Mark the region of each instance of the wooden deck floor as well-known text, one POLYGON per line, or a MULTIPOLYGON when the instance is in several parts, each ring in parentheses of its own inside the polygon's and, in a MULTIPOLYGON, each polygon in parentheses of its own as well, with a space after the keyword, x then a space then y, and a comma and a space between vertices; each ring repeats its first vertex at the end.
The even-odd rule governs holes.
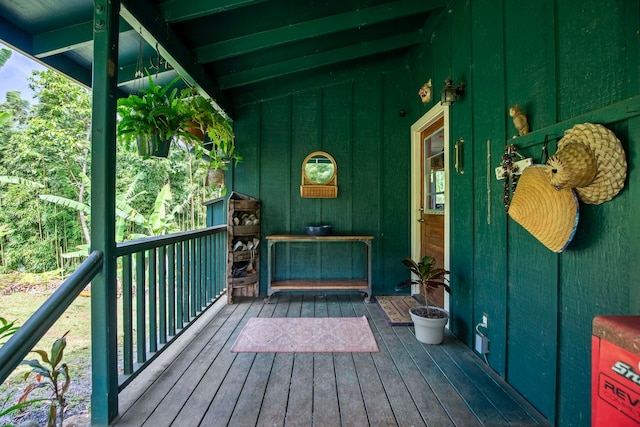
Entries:
POLYGON ((377 304, 364 304, 359 296, 275 295, 267 305, 260 299, 243 300, 208 314, 181 337, 189 345, 163 353, 147 372, 130 384, 120 395, 120 416, 115 426, 321 426, 496 426, 511 425, 522 426, 547 425, 545 419, 486 367, 483 361, 455 338, 448 334, 442 346, 423 345, 416 341, 411 327, 392 327, 387 324, 377 304), (231 353, 229 349, 245 323, 251 317, 363 316, 368 318, 380 349, 380 353, 319 353, 277 354, 231 353))

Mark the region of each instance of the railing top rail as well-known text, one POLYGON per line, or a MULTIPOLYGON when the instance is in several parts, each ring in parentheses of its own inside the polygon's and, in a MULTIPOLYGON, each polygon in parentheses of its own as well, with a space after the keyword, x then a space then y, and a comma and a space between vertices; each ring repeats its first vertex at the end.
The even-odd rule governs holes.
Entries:
POLYGON ((84 261, 36 311, 0 349, 0 384, 6 379, 59 318, 101 269, 104 255, 101 251, 94 251, 84 261))
POLYGON ((227 227, 226 225, 219 225, 196 230, 189 231, 160 236, 156 236, 124 242, 117 243, 116 254, 117 257, 172 244, 204 236, 226 231, 227 227))

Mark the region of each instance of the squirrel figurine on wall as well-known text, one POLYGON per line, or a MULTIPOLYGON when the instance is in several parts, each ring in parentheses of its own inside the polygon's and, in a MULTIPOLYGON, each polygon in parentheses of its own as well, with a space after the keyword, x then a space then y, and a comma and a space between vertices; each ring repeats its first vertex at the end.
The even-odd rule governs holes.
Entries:
POLYGON ((521 136, 529 133, 529 126, 526 115, 522 112, 520 106, 517 104, 509 108, 509 115, 513 118, 513 122, 520 135, 521 136))

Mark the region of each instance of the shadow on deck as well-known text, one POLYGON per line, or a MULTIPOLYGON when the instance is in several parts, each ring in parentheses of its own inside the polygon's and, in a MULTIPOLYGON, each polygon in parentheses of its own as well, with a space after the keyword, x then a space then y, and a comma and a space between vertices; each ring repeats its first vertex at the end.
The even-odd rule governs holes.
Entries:
POLYGON ((521 426, 548 425, 545 419, 468 348, 448 333, 442 346, 428 346, 417 342, 410 327, 390 327, 376 304, 364 304, 358 295, 276 295, 268 305, 260 299, 244 299, 233 305, 216 304, 179 338, 179 342, 165 352, 139 377, 120 394, 120 416, 114 425, 119 426, 313 426, 493 426, 514 425, 521 426), (380 349, 380 353, 230 353, 230 348, 246 321, 252 317, 268 317, 359 316, 367 316, 380 349))

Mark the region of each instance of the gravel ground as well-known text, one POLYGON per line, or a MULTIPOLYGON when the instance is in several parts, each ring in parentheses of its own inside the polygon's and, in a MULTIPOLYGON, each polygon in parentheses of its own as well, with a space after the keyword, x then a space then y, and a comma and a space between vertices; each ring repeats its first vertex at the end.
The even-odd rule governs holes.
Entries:
MULTIPOLYGON (((70 369, 71 382, 69 390, 66 395, 67 404, 67 408, 65 412, 65 420, 88 413, 90 408, 91 384, 91 370, 89 360, 74 362, 68 362, 70 369)), ((43 404, 35 404, 27 409, 21 414, 12 414, 0 418, 0 426, 10 425, 19 426, 46 426, 49 406, 46 402, 43 404)), ((25 386, 19 382, 15 387, 11 387, 6 390, 4 384, 0 390, 0 412, 7 407, 11 406, 17 402, 25 386), (9 399, 6 403, 2 404, 7 398, 9 399)), ((35 391, 30 396, 34 398, 37 396, 48 397, 44 389, 35 391), (36 392, 43 392, 37 395, 36 392)), ((70 427, 75 423, 73 421, 64 423, 65 427, 70 427)))

